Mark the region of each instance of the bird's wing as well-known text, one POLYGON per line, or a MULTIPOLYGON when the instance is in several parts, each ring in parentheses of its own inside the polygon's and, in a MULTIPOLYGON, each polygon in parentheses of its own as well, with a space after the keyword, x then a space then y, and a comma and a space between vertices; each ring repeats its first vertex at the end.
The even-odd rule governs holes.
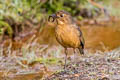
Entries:
POLYGON ((84 41, 83 35, 81 31, 79 25, 78 28, 80 35, 80 41, 82 48, 83 49, 84 49, 85 39, 84 41))
POLYGON ((81 48, 84 49, 85 39, 84 41, 83 35, 81 31, 79 26, 75 24, 72 26, 75 27, 77 30, 79 34, 80 44, 81 48))

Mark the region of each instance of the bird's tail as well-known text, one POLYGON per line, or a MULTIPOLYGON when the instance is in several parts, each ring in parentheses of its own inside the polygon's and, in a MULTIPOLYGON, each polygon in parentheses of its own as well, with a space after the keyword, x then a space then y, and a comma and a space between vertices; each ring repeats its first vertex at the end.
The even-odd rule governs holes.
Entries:
POLYGON ((80 48, 78 48, 80 53, 80 54, 84 54, 84 49, 80 48))

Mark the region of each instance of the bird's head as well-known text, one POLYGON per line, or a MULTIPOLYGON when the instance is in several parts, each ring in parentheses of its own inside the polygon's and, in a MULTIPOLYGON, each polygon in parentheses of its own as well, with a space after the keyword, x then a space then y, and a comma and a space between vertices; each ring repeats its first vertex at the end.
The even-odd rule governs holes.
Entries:
POLYGON ((59 11, 54 14, 53 14, 50 16, 49 17, 48 21, 50 21, 51 16, 53 20, 52 21, 52 22, 56 21, 58 25, 59 24, 70 24, 72 22, 72 18, 70 14, 67 12, 62 10, 60 11, 59 11))

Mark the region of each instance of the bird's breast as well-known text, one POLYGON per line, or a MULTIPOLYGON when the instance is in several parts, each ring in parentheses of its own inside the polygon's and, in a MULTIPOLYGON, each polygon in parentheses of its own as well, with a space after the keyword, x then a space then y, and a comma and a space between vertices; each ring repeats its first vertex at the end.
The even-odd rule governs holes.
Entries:
POLYGON ((80 41, 79 37, 79 33, 76 28, 65 25, 61 26, 58 25, 55 30, 57 42, 58 41, 62 46, 67 47, 76 47, 74 48, 79 47, 80 41))

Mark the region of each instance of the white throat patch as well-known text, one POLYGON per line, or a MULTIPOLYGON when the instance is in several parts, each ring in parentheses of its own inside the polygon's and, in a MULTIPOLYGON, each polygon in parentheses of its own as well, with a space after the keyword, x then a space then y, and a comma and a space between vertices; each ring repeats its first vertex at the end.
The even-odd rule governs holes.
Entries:
POLYGON ((59 21, 59 24, 65 24, 61 21, 59 21))

